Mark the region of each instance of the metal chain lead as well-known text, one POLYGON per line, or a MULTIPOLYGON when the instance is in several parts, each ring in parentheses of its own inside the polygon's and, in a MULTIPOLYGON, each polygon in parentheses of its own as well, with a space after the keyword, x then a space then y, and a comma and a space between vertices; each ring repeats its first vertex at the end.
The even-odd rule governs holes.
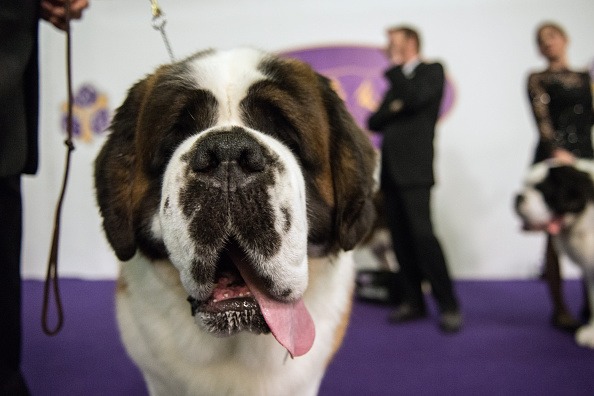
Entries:
POLYGON ((162 11, 158 4, 157 0, 150 0, 152 13, 152 25, 154 29, 159 31, 161 35, 167 51, 169 55, 172 62, 174 62, 175 58, 167 35, 165 30, 166 20, 162 11))

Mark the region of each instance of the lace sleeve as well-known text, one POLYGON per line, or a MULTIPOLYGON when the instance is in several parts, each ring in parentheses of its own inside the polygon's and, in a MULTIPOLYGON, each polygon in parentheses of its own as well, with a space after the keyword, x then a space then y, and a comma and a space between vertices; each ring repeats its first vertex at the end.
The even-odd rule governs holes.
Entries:
POLYGON ((548 105, 550 101, 550 98, 543 86, 541 74, 534 73, 529 76, 528 83, 528 91, 530 102, 541 140, 549 142, 554 142, 554 129, 550 114, 548 105))

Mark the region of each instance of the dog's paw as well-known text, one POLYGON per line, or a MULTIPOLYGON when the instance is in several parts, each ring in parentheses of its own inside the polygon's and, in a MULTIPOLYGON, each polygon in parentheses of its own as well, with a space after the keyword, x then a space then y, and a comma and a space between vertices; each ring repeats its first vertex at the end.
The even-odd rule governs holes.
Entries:
POLYGON ((594 324, 589 324, 580 327, 576 332, 575 337, 576 343, 581 346, 589 348, 594 349, 594 324))

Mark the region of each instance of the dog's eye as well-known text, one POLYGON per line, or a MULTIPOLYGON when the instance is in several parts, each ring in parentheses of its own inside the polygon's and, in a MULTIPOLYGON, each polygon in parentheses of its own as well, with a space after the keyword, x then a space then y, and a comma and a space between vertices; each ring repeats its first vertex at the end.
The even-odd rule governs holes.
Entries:
POLYGON ((281 87, 270 81, 265 81, 253 85, 245 99, 241 103, 242 117, 247 126, 267 134, 282 142, 294 153, 295 157, 304 169, 315 171, 320 168, 320 162, 319 151, 310 149, 323 138, 315 135, 314 131, 306 131, 306 129, 318 128, 320 120, 315 117, 315 113, 312 109, 311 117, 303 115, 308 113, 307 109, 311 104, 312 100, 305 93, 295 89, 287 89, 287 87, 281 87), (313 142, 311 136, 308 142, 304 141, 311 135, 314 135, 313 142))
POLYGON ((151 171, 157 173, 161 173, 175 150, 182 141, 191 136, 211 127, 215 123, 217 112, 217 104, 216 100, 212 94, 203 90, 181 92, 170 105, 175 110, 171 116, 172 121, 161 138, 161 142, 150 149, 154 152, 149 166, 151 171))
POLYGON ((271 136, 283 142, 298 156, 300 155, 300 135, 295 127, 285 115, 282 109, 265 100, 257 99, 253 99, 241 104, 247 108, 244 113, 245 121, 248 126, 271 136))
POLYGON ((188 136, 204 130, 214 125, 217 113, 217 101, 211 93, 203 90, 197 90, 188 95, 185 104, 178 113, 178 117, 172 128, 173 133, 184 138, 188 136))

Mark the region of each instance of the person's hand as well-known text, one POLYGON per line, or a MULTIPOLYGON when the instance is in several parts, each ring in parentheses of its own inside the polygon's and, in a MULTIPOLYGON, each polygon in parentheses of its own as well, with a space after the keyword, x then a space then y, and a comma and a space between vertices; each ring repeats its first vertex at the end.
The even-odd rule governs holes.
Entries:
MULTIPOLYGON (((59 29, 66 30, 67 26, 66 15, 66 0, 42 0, 40 5, 41 9, 41 17, 52 24, 59 29)), ((89 5, 89 0, 70 0, 70 17, 72 20, 81 18, 83 12, 89 5)))
POLYGON ((398 113, 398 112, 402 111, 402 110, 404 106, 404 102, 400 99, 396 99, 389 103, 389 110, 394 113, 398 113))
POLYGON ((570 165, 574 163, 576 159, 576 157, 570 152, 566 150, 557 148, 553 152, 553 158, 564 164, 566 164, 570 165))

